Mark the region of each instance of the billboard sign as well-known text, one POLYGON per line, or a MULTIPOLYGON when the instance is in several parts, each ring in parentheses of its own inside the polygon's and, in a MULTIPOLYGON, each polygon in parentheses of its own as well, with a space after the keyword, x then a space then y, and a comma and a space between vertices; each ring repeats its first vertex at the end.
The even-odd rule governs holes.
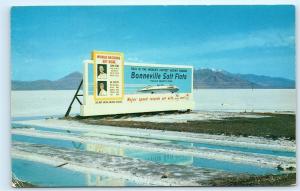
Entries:
POLYGON ((92 59, 84 61, 83 84, 83 92, 84 98, 81 107, 81 116, 103 115, 160 111, 183 110, 192 110, 194 107, 193 92, 193 66, 155 64, 137 63, 124 63, 124 57, 122 53, 116 52, 102 52, 94 51, 92 54, 92 59))

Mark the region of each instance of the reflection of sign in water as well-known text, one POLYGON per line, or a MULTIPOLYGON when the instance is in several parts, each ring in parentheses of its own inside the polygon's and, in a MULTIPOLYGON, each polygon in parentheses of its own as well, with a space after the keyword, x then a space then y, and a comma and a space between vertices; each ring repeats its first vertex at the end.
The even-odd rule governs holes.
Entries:
POLYGON ((123 77, 124 63, 124 57, 122 53, 116 52, 101 52, 94 51, 92 54, 92 58, 94 62, 94 100, 122 100, 124 93, 124 81, 123 77))
MULTIPOLYGON (((115 147, 98 144, 86 144, 86 150, 99 153, 103 153, 111 155, 121 156, 126 157, 136 158, 148 161, 152 161, 157 162, 169 164, 188 165, 194 164, 193 163, 193 158, 192 156, 188 156, 174 155, 167 153, 159 153, 140 150, 124 149, 126 148, 119 147, 115 147)), ((193 145, 192 143, 179 143, 177 144, 184 145, 190 147, 194 146, 193 145)))
POLYGON ((92 174, 88 174, 87 172, 86 177, 86 182, 87 186, 126 186, 126 181, 123 179, 121 179, 109 177, 98 175, 92 174))
MULTIPOLYGON (((92 144, 88 143, 90 144, 85 144, 85 150, 88 151, 105 154, 118 156, 134 158, 143 160, 156 162, 164 164, 189 165, 190 167, 194 162, 194 158, 191 156, 178 155, 174 155, 167 153, 161 153, 145 151, 141 150, 127 149, 121 147, 117 147, 109 146, 98 144, 92 144)), ((92 186, 108 186, 106 185, 115 186, 126 185, 126 181, 123 179, 116 179, 102 176, 98 175, 86 174, 87 185, 92 186)), ((193 147, 193 143, 183 142, 178 142, 177 144, 182 146, 189 147, 193 147)), ((86 133, 87 136, 92 135, 92 133, 86 133)))

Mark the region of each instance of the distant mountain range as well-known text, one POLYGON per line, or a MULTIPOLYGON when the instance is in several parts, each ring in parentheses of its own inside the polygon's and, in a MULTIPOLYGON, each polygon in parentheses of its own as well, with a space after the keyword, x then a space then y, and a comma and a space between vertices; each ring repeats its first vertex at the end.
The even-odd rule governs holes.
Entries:
POLYGON ((64 77, 54 81, 46 80, 26 81, 12 81, 12 90, 70 90, 77 89, 82 78, 82 74, 79 72, 74 72, 64 77))
POLYGON ((283 78, 264 76, 260 75, 248 74, 236 74, 230 73, 226 71, 221 70, 203 69, 194 70, 194 88, 197 89, 215 89, 213 88, 219 89, 223 88, 228 89, 246 89, 250 88, 261 89, 295 89, 295 81, 293 80, 283 78))
MULTIPOLYGON (((195 69, 194 72, 194 78, 193 80, 195 89, 249 89, 253 88, 258 89, 295 89, 295 81, 283 78, 265 76, 250 74, 235 74, 220 70, 204 69, 195 69)), ((53 81, 47 80, 25 81, 12 81, 12 90, 72 90, 77 88, 82 78, 82 74, 78 72, 74 72, 60 79, 53 81)))

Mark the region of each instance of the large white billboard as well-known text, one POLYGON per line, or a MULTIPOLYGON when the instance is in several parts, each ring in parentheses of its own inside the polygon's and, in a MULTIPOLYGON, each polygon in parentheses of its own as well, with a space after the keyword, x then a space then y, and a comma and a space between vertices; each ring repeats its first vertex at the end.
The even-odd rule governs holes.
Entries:
POLYGON ((92 54, 92 59, 84 61, 83 84, 83 102, 80 114, 81 116, 104 115, 132 113, 183 110, 192 110, 194 107, 193 92, 193 66, 173 65, 156 64, 134 63, 124 63, 124 57, 122 53, 116 52, 100 52, 94 51, 92 54))

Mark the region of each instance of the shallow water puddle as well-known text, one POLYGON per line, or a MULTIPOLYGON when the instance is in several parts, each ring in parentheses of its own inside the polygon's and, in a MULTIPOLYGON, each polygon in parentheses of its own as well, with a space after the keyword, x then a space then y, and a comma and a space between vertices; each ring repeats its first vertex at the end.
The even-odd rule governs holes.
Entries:
POLYGON ((42 116, 25 116, 13 117, 12 116, 11 121, 21 121, 34 120, 43 119, 58 118, 63 117, 60 115, 44 115, 42 116))
POLYGON ((33 125, 25 125, 14 122, 12 124, 12 129, 23 128, 32 129, 44 131, 55 132, 67 133, 82 134, 82 132, 78 131, 73 131, 75 130, 69 131, 71 130, 66 130, 55 128, 50 128, 44 127, 33 125))
POLYGON ((64 130, 68 130, 72 131, 75 130, 84 133, 92 134, 92 136, 111 136, 112 139, 116 136, 127 139, 138 139, 144 138, 145 142, 147 140, 179 141, 217 145, 236 147, 249 148, 269 150, 295 152, 296 147, 294 146, 296 145, 294 141, 284 140, 273 140, 260 137, 245 137, 235 136, 215 135, 196 133, 179 132, 171 131, 165 131, 145 129, 135 129, 123 127, 96 125, 87 124, 81 123, 77 121, 61 120, 57 119, 51 119, 47 120, 40 120, 22 121, 17 123, 27 126, 37 126, 50 128, 55 129, 64 130))
POLYGON ((151 152, 155 152, 167 154, 176 155, 190 156, 210 159, 244 164, 255 165, 261 167, 265 167, 274 168, 280 164, 284 164, 290 166, 295 166, 295 159, 290 157, 278 157, 270 155, 249 153, 235 151, 215 149, 201 148, 191 148, 183 147, 179 145, 169 144, 165 144, 149 142, 138 142, 134 140, 115 140, 105 137, 107 138, 96 137, 83 134, 82 135, 51 132, 37 130, 31 129, 13 129, 11 132, 16 135, 21 135, 40 138, 60 140, 65 140, 85 143, 91 145, 97 144, 104 145, 110 147, 119 147, 125 149, 131 149, 144 151, 151 152))
POLYGON ((12 153, 12 158, 27 160, 44 163, 56 167, 70 169, 76 171, 95 174, 105 176, 126 179, 145 185, 177 186, 182 186, 186 185, 193 186, 206 186, 211 185, 213 180, 222 178, 223 177, 240 177, 247 176, 244 174, 234 174, 218 170, 196 167, 191 166, 187 167, 183 165, 165 164, 148 161, 130 157, 123 155, 119 156, 103 153, 90 152, 79 150, 60 148, 45 145, 20 142, 13 142, 12 153), (162 178, 162 174, 168 177, 166 178, 162 178))
MULTIPOLYGON (((179 153, 175 154, 169 151, 182 148, 184 151, 190 149, 203 149, 209 152, 221 150, 229 152, 236 152, 247 155, 259 155, 272 156, 274 160, 278 157, 295 158, 295 152, 283 151, 277 151, 265 149, 248 148, 235 146, 227 146, 214 144, 198 143, 186 141, 177 141, 165 139, 148 138, 139 136, 131 136, 119 134, 100 133, 85 131, 76 131, 65 129, 45 127, 36 125, 26 125, 20 124, 16 121, 12 123, 13 129, 20 130, 28 130, 32 129, 32 133, 49 134, 43 138, 38 136, 38 134, 34 135, 29 132, 25 135, 12 134, 12 143, 31 143, 50 146, 52 148, 59 148, 77 150, 82 152, 105 154, 111 156, 127 157, 143 161, 154 162, 155 164, 168 165, 174 165, 185 166, 190 168, 209 169, 219 172, 224 172, 235 174, 253 174, 257 175, 274 174, 282 173, 275 168, 267 167, 260 167, 256 165, 226 161, 197 157, 179 153), (112 143, 125 143, 124 147, 115 145, 111 146, 103 144, 93 143, 88 143, 82 140, 84 143, 71 140, 77 136, 87 139, 95 140, 112 141, 112 143), (160 152, 135 148, 128 148, 125 144, 144 145, 150 145, 160 147, 167 152, 160 152), (65 140, 63 137, 55 137, 55 133, 62 136, 67 135, 69 140, 65 140), (51 132, 53 137, 49 138, 51 132)), ((75 171, 71 169, 57 168, 40 162, 18 159, 14 158, 12 164, 14 172, 19 179, 41 186, 132 186, 145 185, 140 183, 136 184, 133 180, 129 181, 125 179, 113 178, 109 176, 96 175, 92 173, 87 173, 75 171), (44 171, 50 174, 49 178, 43 179, 44 171)))
POLYGON ((263 154, 273 155, 278 156, 295 157, 296 155, 296 153, 295 152, 283 151, 278 151, 262 149, 249 148, 241 147, 228 146, 216 145, 211 144, 197 143, 181 141, 172 141, 173 144, 177 144, 189 147, 196 147, 200 148, 203 147, 214 149, 232 150, 237 151, 252 153, 263 154))
MULTIPOLYGON (((115 135, 102 133, 86 133, 78 131, 61 130, 61 129, 43 127, 34 125, 29 126, 37 130, 47 131, 54 132, 81 134, 93 136, 98 137, 103 137, 122 141, 123 140, 133 140, 141 142, 147 142, 168 143, 178 145, 189 148, 200 148, 217 149, 237 151, 250 153, 265 154, 276 156, 296 157, 296 152, 286 151, 279 151, 264 149, 253 148, 249 148, 234 146, 229 146, 213 144, 202 143, 198 143, 185 141, 178 141, 161 139, 147 138, 140 137, 130 136, 115 135)), ((22 128, 27 127, 28 129, 28 126, 16 123, 12 123, 13 128, 22 128)))
POLYGON ((19 159, 12 159, 12 169, 14 174, 17 178, 30 183, 34 185, 38 185, 40 187, 71 187, 94 186, 141 186, 133 182, 127 180, 108 177, 87 173, 78 172, 63 168, 57 168, 53 166, 37 162, 30 161, 19 159), (47 174, 47 177, 44 175, 47 174))
POLYGON ((119 156, 123 156, 145 160, 163 164, 173 164, 189 166, 210 168, 211 169, 222 170, 234 173, 246 173, 259 175, 266 174, 276 174, 281 172, 273 168, 266 168, 258 167, 253 165, 241 164, 215 160, 196 157, 190 156, 184 156, 153 152, 147 152, 139 150, 130 149, 126 149, 118 147, 112 147, 99 144, 85 144, 73 141, 60 140, 52 139, 47 139, 34 137, 19 135, 12 135, 13 142, 14 141, 33 143, 47 145, 55 147, 65 148, 72 149, 76 149, 95 152, 102 153, 119 156))

